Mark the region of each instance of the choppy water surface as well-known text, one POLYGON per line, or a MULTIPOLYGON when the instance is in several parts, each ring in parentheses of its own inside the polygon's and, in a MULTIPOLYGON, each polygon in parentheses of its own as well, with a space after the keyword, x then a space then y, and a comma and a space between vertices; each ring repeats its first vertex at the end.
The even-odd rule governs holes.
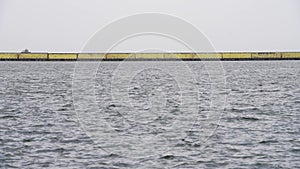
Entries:
MULTIPOLYGON (((94 81, 85 81, 87 77, 83 76, 74 80, 74 69, 78 70, 75 62, 0 62, 0 168, 39 168, 43 167, 56 168, 298 168, 300 164, 300 61, 252 61, 250 62, 222 62, 224 74, 219 74, 220 80, 214 80, 215 76, 208 72, 204 62, 100 62, 94 81), (131 69, 136 66, 140 71, 130 75, 131 69), (129 69, 119 69, 121 64, 129 69), (152 65, 161 65, 161 70, 152 65), (163 67, 167 68, 170 72, 165 71, 163 67)), ((89 69, 90 62, 86 62, 85 69, 89 69)))

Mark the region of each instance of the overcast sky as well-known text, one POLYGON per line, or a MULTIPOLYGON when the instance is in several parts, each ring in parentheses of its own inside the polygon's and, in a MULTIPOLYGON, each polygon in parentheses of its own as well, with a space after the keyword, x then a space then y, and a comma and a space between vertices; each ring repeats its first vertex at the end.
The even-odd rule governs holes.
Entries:
MULTIPOLYGON (((149 12, 169 14, 181 18, 197 27, 211 42, 217 51, 300 51, 300 0, 184 0, 85 0, 0 0, 0 52, 5 52, 20 51, 27 48, 34 52, 80 52, 89 39, 100 29, 118 19, 135 14, 149 12)), ((156 48, 172 50, 170 46, 165 47, 166 43, 160 38, 149 37, 145 36, 130 40, 116 47, 115 51, 138 50, 145 48, 156 48), (147 40, 147 44, 142 43, 147 40)), ((175 45, 174 45, 173 50, 185 50, 175 45)))

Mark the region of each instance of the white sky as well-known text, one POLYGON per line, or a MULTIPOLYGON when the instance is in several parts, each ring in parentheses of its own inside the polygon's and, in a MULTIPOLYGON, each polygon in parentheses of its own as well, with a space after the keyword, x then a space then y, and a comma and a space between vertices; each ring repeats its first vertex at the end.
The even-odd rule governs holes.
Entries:
MULTIPOLYGON (((173 15, 185 20, 193 25, 203 32, 212 43, 217 51, 300 51, 300 0, 150 0, 51 0, 0 0, 0 52, 9 52, 20 51, 27 48, 34 52, 79 52, 90 38, 99 30, 106 25, 116 20, 130 15, 147 12, 155 12, 173 15)), ((140 50, 146 48, 156 48, 172 50, 169 46, 163 46, 167 43, 159 43, 160 39, 156 39, 152 37, 149 44, 143 44, 143 38, 139 38, 120 45, 116 50, 121 51, 126 51, 132 49, 140 50)), ((186 50, 175 45, 173 50, 186 50)), ((150 37, 144 37, 145 40, 150 37)))

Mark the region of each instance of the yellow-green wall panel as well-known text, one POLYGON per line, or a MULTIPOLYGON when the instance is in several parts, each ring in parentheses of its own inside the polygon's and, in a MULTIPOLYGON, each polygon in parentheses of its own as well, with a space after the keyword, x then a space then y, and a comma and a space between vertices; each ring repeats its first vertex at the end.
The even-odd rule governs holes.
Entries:
POLYGON ((77 54, 71 53, 53 53, 49 54, 49 59, 52 60, 60 59, 65 60, 73 60, 77 59, 77 54))
POLYGON ((17 53, 0 53, 0 59, 17 59, 18 55, 17 53))
POLYGON ((220 53, 196 53, 198 54, 194 54, 194 58, 201 59, 221 59, 222 58, 222 54, 220 53))
POLYGON ((223 58, 226 59, 251 59, 251 53, 223 53, 223 58))
POLYGON ((279 53, 252 53, 252 58, 259 58, 257 59, 262 58, 262 59, 265 58, 281 58, 281 54, 279 53))
POLYGON ((282 54, 283 58, 300 58, 300 52, 285 52, 283 53, 282 54))
POLYGON ((180 59, 192 59, 193 58, 193 54, 191 53, 176 53, 175 56, 180 59))
POLYGON ((164 58, 169 59, 191 59, 193 58, 193 54, 191 53, 167 53, 163 54, 164 56, 164 58))
POLYGON ((135 56, 137 59, 162 59, 164 58, 164 54, 162 53, 136 53, 135 56))
POLYGON ((78 54, 78 59, 105 59, 105 54, 101 54, 93 53, 90 54, 86 53, 81 53, 83 54, 78 54))
POLYGON ((164 58, 169 59, 179 59, 175 53, 165 53, 164 56, 164 58))
POLYGON ((19 55, 19 59, 47 59, 47 53, 20 53, 19 55))
POLYGON ((129 59, 134 58, 134 54, 128 53, 108 53, 110 54, 106 54, 106 58, 109 59, 129 59))

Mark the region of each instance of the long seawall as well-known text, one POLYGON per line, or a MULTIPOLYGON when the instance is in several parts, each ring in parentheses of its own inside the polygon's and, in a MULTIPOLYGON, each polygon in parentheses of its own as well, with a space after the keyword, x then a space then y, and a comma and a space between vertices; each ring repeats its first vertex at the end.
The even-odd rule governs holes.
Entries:
POLYGON ((300 52, 220 52, 218 53, 0 53, 0 61, 67 61, 88 60, 111 61, 134 60, 226 60, 287 60, 300 60, 300 52))

